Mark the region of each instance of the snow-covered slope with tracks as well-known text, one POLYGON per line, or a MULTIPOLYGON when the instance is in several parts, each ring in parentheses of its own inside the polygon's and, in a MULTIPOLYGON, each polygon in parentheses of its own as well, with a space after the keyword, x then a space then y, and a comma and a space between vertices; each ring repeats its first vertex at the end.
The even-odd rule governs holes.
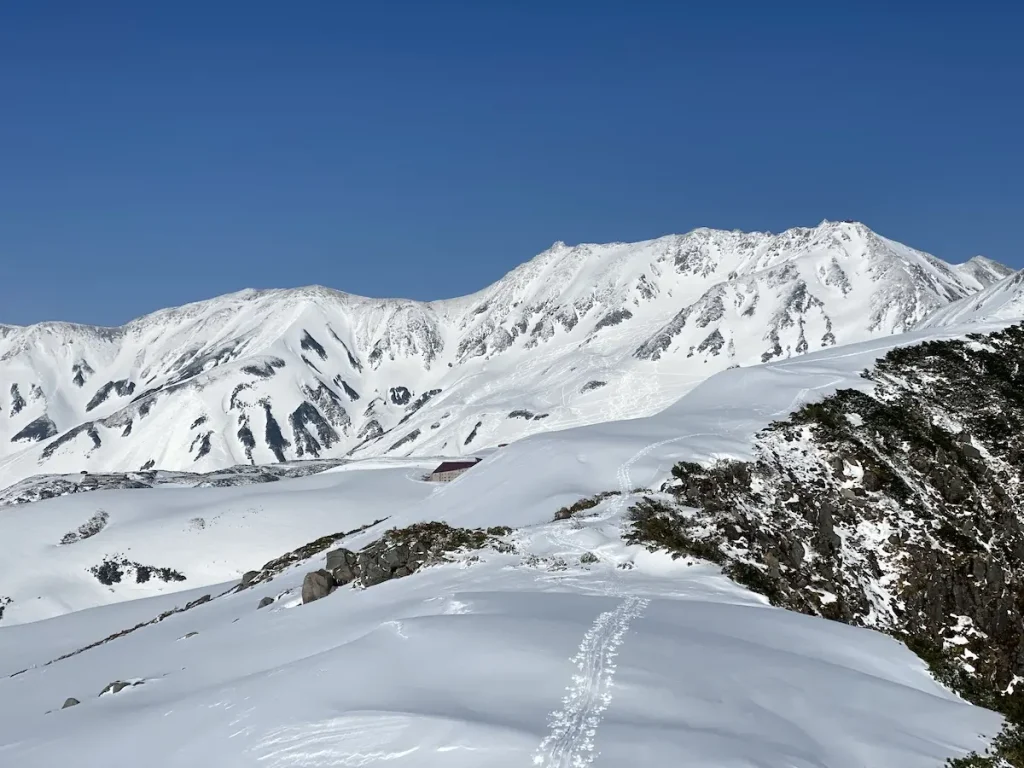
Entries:
POLYGON ((0 761, 20 766, 136 766, 141 756, 154 768, 392 764, 419 768, 607 765, 794 766, 938 768, 948 758, 982 746, 1001 724, 997 715, 959 700, 932 680, 923 663, 898 642, 878 633, 778 609, 723 576, 716 566, 687 557, 676 560, 623 542, 624 516, 637 488, 658 488, 676 460, 747 456, 753 434, 769 422, 840 387, 869 386, 858 373, 894 345, 964 334, 965 329, 936 329, 719 373, 655 417, 599 424, 530 437, 495 452, 450 485, 423 483, 424 460, 363 458, 312 476, 250 486, 96 491, 10 507, 0 513, 0 536, 8 555, 0 561, 0 596, 11 597, 0 633, 0 761), (386 514, 390 519, 344 540, 355 551, 392 527, 433 519, 469 527, 512 526, 507 552, 488 550, 364 589, 341 588, 321 600, 300 606, 303 574, 326 565, 321 552, 244 591, 232 591, 242 573, 319 537, 359 528, 386 514), (90 568, 117 554, 145 566, 174 568, 185 581, 127 578, 103 585, 90 568), (601 491, 620 491, 580 517, 553 521, 557 508, 601 491), (207 596, 213 599, 66 658, 59 658, 207 596), (130 684, 118 693, 99 694, 113 680, 130 684), (59 710, 68 696, 81 703, 59 710))

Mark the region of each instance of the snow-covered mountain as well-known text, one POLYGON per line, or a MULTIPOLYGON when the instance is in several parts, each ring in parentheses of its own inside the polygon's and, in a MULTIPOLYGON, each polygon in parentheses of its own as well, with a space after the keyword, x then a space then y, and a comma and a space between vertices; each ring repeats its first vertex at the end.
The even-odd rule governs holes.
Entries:
POLYGON ((1024 316, 1024 269, 989 285, 981 291, 937 310, 922 321, 919 327, 923 329, 990 321, 1013 320, 1024 316))
MULTIPOLYGON (((154 768, 408 764, 417 768, 611 765, 888 767, 935 768, 972 750, 981 752, 1003 725, 999 714, 961 699, 923 658, 981 662, 981 646, 1004 647, 1020 635, 1019 557, 1018 440, 988 408, 1014 397, 1023 330, 987 341, 941 345, 988 359, 990 376, 971 379, 972 366, 956 356, 937 369, 929 348, 907 346, 961 337, 965 330, 938 328, 718 373, 657 415, 536 435, 501 448, 449 485, 422 482, 429 463, 417 458, 358 459, 309 476, 250 485, 100 490, 7 507, 0 516, 0 762, 27 768, 136 766, 142 753, 154 768), (336 579, 339 547, 364 555, 390 536, 422 535, 378 553, 393 563, 385 577, 306 596, 309 578, 336 579), (448 525, 484 541, 411 571, 403 568, 427 534, 448 525), (924 445, 903 446, 903 432, 920 427, 920 410, 884 409, 889 384, 919 390, 935 407, 924 445), (851 428, 841 443, 802 432, 791 413, 834 414, 854 393, 863 397, 841 412, 851 428), (722 487, 678 473, 681 461, 698 462, 740 500, 762 494, 754 509, 721 503, 722 487), (894 507, 888 494, 899 484, 871 458, 910 465, 908 504, 894 507), (715 459, 758 462, 756 482, 735 482, 715 459), (811 599, 834 622, 777 607, 782 597, 811 599), (926 638, 939 648, 901 643, 901 626, 945 627, 926 638), (669 525, 641 527, 635 511, 663 504, 669 525), (880 609, 917 594, 901 617, 880 609), (853 586, 869 591, 865 615, 851 598, 853 586), (894 413, 908 422, 896 435, 883 418, 894 413), (918 495, 930 486, 952 491, 962 479, 956 496, 918 495), (943 437, 967 426, 971 444, 943 437), (983 409, 970 413, 976 381, 983 409), (875 457, 874 450, 892 437, 896 446, 875 457), (898 369, 878 367, 884 358, 902 361, 898 369), (907 575, 929 580, 919 591, 907 575), (1001 630, 983 636, 986 619, 1001 630)), ((1013 689, 1024 671, 1015 652, 998 688, 1013 689)))
POLYGON ((714 372, 908 330, 936 311, 1000 283, 1012 270, 980 257, 955 266, 877 235, 860 223, 828 222, 777 234, 701 230, 633 244, 553 246, 489 287, 468 297, 428 303, 363 298, 324 288, 242 292, 148 315, 117 329, 58 323, 0 329, 0 488, 33 474, 150 469, 209 471, 241 463, 266 463, 310 457, 440 455, 471 453, 536 432, 656 413, 714 372))

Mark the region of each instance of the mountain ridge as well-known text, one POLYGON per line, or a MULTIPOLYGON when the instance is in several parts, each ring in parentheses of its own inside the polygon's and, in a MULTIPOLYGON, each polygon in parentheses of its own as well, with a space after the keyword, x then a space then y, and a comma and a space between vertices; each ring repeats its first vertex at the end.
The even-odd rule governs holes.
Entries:
MULTIPOLYGON (((248 287, 211 297, 187 302, 183 304, 157 308, 119 325, 107 325, 79 322, 71 320, 47 320, 26 324, 0 323, 0 333, 41 329, 62 328, 100 333, 125 329, 139 322, 164 313, 188 309, 228 299, 253 298, 282 293, 308 298, 325 297, 354 300, 358 302, 403 305, 434 306, 466 301, 486 292, 516 272, 550 253, 564 250, 646 246, 665 241, 680 240, 699 235, 717 236, 732 235, 771 238, 783 237, 792 233, 809 233, 841 225, 848 225, 882 238, 861 222, 825 220, 815 227, 792 227, 781 232, 732 230, 698 227, 681 234, 672 233, 640 241, 583 242, 571 245, 561 240, 556 241, 548 248, 506 272, 502 277, 475 291, 461 296, 424 300, 393 296, 370 296, 348 292, 322 284, 313 283, 289 288, 258 288, 248 287)), ((947 262, 923 251, 916 251, 958 271, 979 272, 1001 279, 1016 270, 979 253, 959 263, 947 262)))
POLYGON ((986 290, 1013 271, 982 256, 956 266, 885 238, 859 223, 826 221, 814 228, 793 228, 777 235, 706 229, 633 243, 554 245, 473 295, 429 302, 363 297, 318 285, 292 289, 251 289, 150 313, 114 329, 58 321, 27 326, 0 326, 0 379, 6 383, 0 399, 0 486, 40 473, 157 469, 209 471, 236 464, 351 455, 460 455, 540 431, 654 413, 718 370, 801 354, 809 350, 907 331, 941 308, 986 290))

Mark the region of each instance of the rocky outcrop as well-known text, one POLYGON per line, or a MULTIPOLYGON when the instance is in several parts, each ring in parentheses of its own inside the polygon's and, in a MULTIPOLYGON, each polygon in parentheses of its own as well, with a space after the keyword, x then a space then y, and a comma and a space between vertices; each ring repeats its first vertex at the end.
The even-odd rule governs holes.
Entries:
POLYGON ((306 586, 310 585, 310 595, 316 594, 318 599, 329 594, 335 587, 350 584, 367 587, 410 575, 423 567, 453 560, 461 553, 490 548, 500 551, 511 551, 511 546, 501 538, 511 533, 511 529, 503 527, 480 529, 455 528, 440 522, 428 522, 388 531, 384 536, 357 552, 342 547, 327 553, 326 569, 307 574, 303 586, 303 602, 306 603, 306 586))
POLYGON ((52 420, 48 415, 44 414, 32 421, 18 432, 10 438, 12 443, 27 441, 34 442, 45 440, 58 434, 56 426, 52 420))
POLYGON ((61 708, 62 709, 66 709, 80 704, 80 702, 77 698, 69 697, 65 701, 61 708))
POLYGON ((330 594, 337 586, 330 572, 323 570, 307 573, 303 581, 301 592, 302 603, 305 604, 318 600, 330 594))
POLYGON ((134 681, 128 682, 117 680, 106 685, 99 695, 102 696, 106 694, 116 694, 127 688, 138 686, 144 683, 141 681, 134 681))
POLYGON ((150 471, 151 467, 135 472, 75 474, 61 475, 36 475, 0 491, 0 505, 29 503, 43 499, 97 490, 124 489, 140 489, 168 485, 195 487, 222 487, 258 484, 277 481, 282 478, 307 476, 344 463, 344 459, 317 459, 258 466, 240 465, 208 473, 150 471))
POLYGON ((94 536, 101 532, 106 526, 109 520, 109 514, 103 510, 99 510, 75 530, 64 534, 60 541, 60 545, 70 545, 85 540, 94 536))
POLYGON ((291 566, 306 560, 334 546, 346 538, 365 531, 385 521, 387 518, 382 518, 355 529, 345 532, 340 532, 321 537, 266 563, 257 571, 249 571, 244 574, 239 584, 232 589, 239 591, 270 580, 291 566))
POLYGON ((867 391, 843 390, 768 427, 757 436, 753 462, 722 462, 709 467, 688 463, 677 464, 663 496, 653 496, 634 507, 628 541, 721 562, 728 574, 782 606, 852 624, 874 627, 899 637, 928 661, 938 678, 970 700, 1016 717, 1024 714, 1024 689, 1016 685, 1024 673, 1024 324, 992 334, 894 349, 863 375, 867 391))

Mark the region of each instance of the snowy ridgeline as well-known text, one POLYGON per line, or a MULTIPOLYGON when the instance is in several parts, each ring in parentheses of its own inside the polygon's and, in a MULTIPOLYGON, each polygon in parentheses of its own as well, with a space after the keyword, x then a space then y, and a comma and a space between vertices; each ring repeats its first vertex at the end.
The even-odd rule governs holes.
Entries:
POLYGON ((1006 267, 979 257, 955 266, 879 236, 860 223, 826 222, 775 234, 700 230, 641 243, 569 246, 559 243, 475 295, 435 303, 367 299, 317 287, 283 291, 246 291, 145 316, 116 330, 52 323, 22 328, 0 325, 0 488, 37 474, 156 470, 210 472, 232 466, 321 458, 469 454, 541 432, 657 413, 718 370, 773 361, 912 329, 926 321, 936 328, 967 319, 1004 316, 1020 308, 1021 287, 1006 267))
POLYGON ((425 483, 423 460, 353 461, 314 475, 247 486, 99 490, 5 508, 0 514, 0 599, 9 598, 0 631, 0 754, 11 765, 137 766, 141 754, 152 766, 350 766, 389 763, 412 766, 759 765, 939 767, 946 759, 983 746, 1000 728, 1000 716, 960 700, 933 680, 923 662, 897 641, 877 633, 771 607, 706 561, 672 557, 622 542, 628 508, 640 499, 634 490, 659 487, 677 460, 752 459, 753 435, 768 423, 841 388, 872 386, 858 374, 896 344, 957 335, 946 331, 875 341, 716 376, 656 417, 601 424, 535 436, 500 449, 450 485, 425 483), (385 533, 427 519, 470 528, 510 527, 500 546, 453 556, 453 561, 364 589, 343 586, 317 602, 301 605, 304 576, 326 564, 325 550, 340 545, 357 551, 385 533), (140 565, 174 569, 185 581, 137 578, 137 569, 106 585, 93 567, 117 557, 140 565), (237 591, 241 576, 304 546, 311 556, 237 591), (612 492, 567 518, 558 511, 592 495, 612 492))

